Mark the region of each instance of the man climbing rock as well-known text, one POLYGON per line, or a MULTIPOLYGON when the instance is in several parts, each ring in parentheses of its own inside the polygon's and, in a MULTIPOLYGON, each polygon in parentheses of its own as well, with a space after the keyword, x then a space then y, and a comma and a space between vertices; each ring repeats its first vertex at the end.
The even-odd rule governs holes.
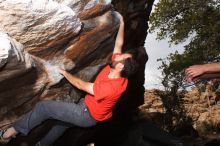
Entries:
MULTIPOLYGON (((87 92, 85 98, 81 99, 78 104, 73 103, 69 103, 58 101, 41 101, 29 112, 25 115, 11 127, 5 130, 1 130, 1 143, 5 143, 9 142, 12 137, 19 133, 26 135, 35 127, 40 124, 44 121, 48 119, 53 119, 61 121, 64 123, 69 123, 75 126, 84 127, 90 127, 95 125, 99 122, 106 120, 112 117, 113 108, 116 103, 122 94, 126 89, 128 82, 127 77, 133 74, 137 69, 137 63, 134 59, 133 53, 122 53, 122 48, 124 41, 124 24, 122 16, 118 12, 117 14, 120 20, 120 26, 117 35, 112 57, 111 63, 102 69, 98 75, 93 83, 84 81, 77 77, 62 69, 59 69, 60 74, 64 76, 71 84, 81 90, 87 92)), ((67 124, 61 124, 55 126, 49 131, 45 137, 40 140, 40 146, 48 146, 52 144, 58 137, 62 135, 64 131, 68 128, 67 124)))

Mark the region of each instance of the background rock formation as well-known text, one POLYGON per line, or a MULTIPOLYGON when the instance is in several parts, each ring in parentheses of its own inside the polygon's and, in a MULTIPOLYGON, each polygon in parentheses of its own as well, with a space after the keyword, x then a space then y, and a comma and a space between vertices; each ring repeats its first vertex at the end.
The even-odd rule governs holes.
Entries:
POLYGON ((167 103, 171 107, 177 106, 177 104, 169 103, 169 97, 164 97, 167 99, 163 99, 163 94, 167 94, 165 91, 155 90, 146 90, 145 95, 145 103, 139 108, 143 111, 142 115, 143 115, 152 121, 158 126, 171 132, 176 135, 180 136, 187 141, 189 146, 197 145, 201 146, 212 142, 213 139, 213 144, 219 145, 219 141, 215 139, 219 139, 219 125, 220 121, 219 114, 220 110, 219 106, 220 102, 219 93, 220 86, 219 85, 219 80, 215 80, 211 82, 204 85, 200 85, 199 87, 193 87, 192 91, 184 92, 177 93, 181 96, 182 102, 180 103, 182 108, 172 108, 176 111, 170 111, 171 108, 167 108, 167 103), (173 120, 169 120, 170 117, 173 120), (178 113, 177 115, 174 113, 178 113))
MULTIPOLYGON (((121 145, 119 140, 127 139, 123 135, 126 131, 128 124, 124 124, 128 117, 136 110, 139 105, 143 104, 143 99, 144 89, 143 85, 145 64, 147 60, 147 55, 144 48, 144 41, 146 37, 148 27, 147 22, 153 4, 153 0, 126 1, 120 0, 113 0, 111 4, 102 0, 77 0, 73 1, 69 0, 42 0, 38 1, 26 0, 0 0, 0 92, 0 127, 6 127, 10 125, 22 115, 32 108, 40 100, 50 99, 51 100, 60 100, 70 102, 77 102, 79 98, 83 97, 84 93, 71 86, 57 71, 57 66, 65 69, 87 81, 92 81, 98 72, 108 61, 113 49, 115 38, 119 25, 119 21, 115 14, 114 9, 118 11, 124 16, 126 31, 124 50, 129 48, 137 50, 138 54, 138 60, 140 64, 140 68, 136 75, 130 79, 128 89, 119 102, 115 109, 115 118, 94 128, 88 129, 75 129, 66 134, 61 142, 67 142, 71 139, 71 145, 84 145, 90 142, 95 142, 99 145, 106 145, 106 141, 111 135, 114 140, 108 142, 109 145, 121 145), (117 128, 121 126, 121 132, 114 135, 117 128), (78 134, 73 139, 73 133, 78 134), (102 135, 104 130, 108 134, 102 135), (122 137, 116 138, 121 134, 122 137)), ((16 145, 25 140, 31 146, 39 133, 40 130, 35 132, 26 139, 18 139, 16 145)))
MULTIPOLYGON (((218 126, 220 122, 220 118, 217 116, 220 111, 220 107, 219 106, 220 102, 219 93, 219 86, 218 84, 217 89, 214 89, 212 85, 209 84, 204 87, 203 91, 200 91, 200 89, 195 87, 191 91, 183 93, 178 93, 183 95, 183 101, 182 103, 184 107, 184 111, 188 117, 190 117, 192 121, 192 126, 197 130, 201 132, 205 132, 203 128, 207 128, 205 124, 211 124, 208 126, 214 125, 218 126)), ((164 106, 165 102, 161 99, 160 94, 164 94, 165 92, 164 91, 154 90, 147 90, 145 93, 145 102, 140 108, 144 110, 148 113, 158 113, 165 114, 167 110, 164 106)), ((215 130, 214 126, 213 129, 206 129, 209 130, 215 130)), ((215 128, 218 129, 218 127, 215 128)))

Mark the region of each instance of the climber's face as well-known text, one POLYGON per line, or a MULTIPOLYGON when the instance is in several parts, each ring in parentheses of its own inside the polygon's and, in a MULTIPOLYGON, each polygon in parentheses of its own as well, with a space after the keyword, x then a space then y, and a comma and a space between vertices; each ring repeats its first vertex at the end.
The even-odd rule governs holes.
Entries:
POLYGON ((116 66, 122 70, 124 66, 124 60, 128 58, 131 58, 132 56, 132 55, 128 53, 123 53, 125 54, 120 54, 116 55, 116 56, 114 60, 109 63, 111 64, 109 64, 111 68, 115 69, 116 67, 116 66))

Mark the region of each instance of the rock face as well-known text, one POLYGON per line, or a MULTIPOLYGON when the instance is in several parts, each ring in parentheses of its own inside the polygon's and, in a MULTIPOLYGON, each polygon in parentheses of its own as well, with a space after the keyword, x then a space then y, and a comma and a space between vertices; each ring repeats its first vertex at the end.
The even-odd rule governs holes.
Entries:
MULTIPOLYGON (((220 122, 219 114, 220 112, 219 103, 220 105, 219 88, 219 81, 215 81, 216 87, 213 86, 215 85, 208 84, 202 88, 204 88, 201 92, 198 87, 197 89, 196 87, 192 88, 192 91, 184 93, 183 96, 182 100, 182 104, 184 108, 185 115, 192 120, 191 121, 192 126, 202 134, 209 132, 214 132, 218 130, 218 126, 220 122)), ((158 113, 162 114, 166 113, 166 109, 164 106, 164 102, 158 94, 158 92, 163 92, 161 91, 154 90, 150 90, 145 92, 145 104, 140 107, 143 110, 149 113, 158 113)))
MULTIPOLYGON (((58 73, 57 68, 60 67, 65 69, 87 81, 93 81, 96 75, 103 66, 108 62, 113 49, 115 38, 119 25, 119 21, 115 14, 114 9, 120 12, 124 17, 126 29, 124 50, 131 49, 137 50, 140 67, 136 75, 130 79, 127 90, 115 108, 115 117, 122 117, 119 115, 128 115, 144 102, 143 98, 144 90, 143 84, 145 64, 147 60, 147 55, 144 48, 144 41, 146 37, 148 27, 147 22, 152 7, 153 1, 139 0, 141 1, 125 1, 121 0, 117 1, 91 0, 40 0, 36 1, 28 0, 0 0, 0 96, 0 103, 1 107, 0 114, 0 127, 6 127, 11 125, 22 115, 31 109, 40 100, 60 100, 68 102, 77 102, 79 98, 83 97, 84 93, 74 88, 58 73)), ((101 132, 104 129, 99 128, 101 132)))
POLYGON ((195 88, 190 92, 186 94, 186 98, 184 99, 185 105, 187 108, 187 112, 189 116, 191 116, 194 123, 194 125, 193 125, 196 129, 200 129, 204 127, 205 125, 203 124, 210 124, 210 127, 212 124, 217 126, 218 123, 220 123, 220 119, 218 115, 219 115, 220 110, 219 103, 220 105, 219 88, 220 90, 219 86, 217 90, 215 90, 211 85, 207 85, 204 91, 199 91, 198 88, 195 88))

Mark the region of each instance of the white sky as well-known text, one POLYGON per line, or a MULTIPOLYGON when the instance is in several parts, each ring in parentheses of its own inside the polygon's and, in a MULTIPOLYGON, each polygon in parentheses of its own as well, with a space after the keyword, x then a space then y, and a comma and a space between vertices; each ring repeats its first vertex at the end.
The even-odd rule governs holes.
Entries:
MULTIPOLYGON (((161 58, 165 58, 171 53, 176 51, 176 50, 180 53, 182 53, 184 51, 184 47, 183 47, 186 43, 178 45, 171 45, 173 46, 169 47, 168 39, 160 40, 161 41, 156 40, 156 32, 153 33, 149 33, 145 41, 145 47, 148 54, 149 58, 148 62, 146 63, 145 76, 145 85, 144 85, 146 89, 150 89, 155 88, 162 89, 161 78, 162 77, 161 72, 162 71, 157 68, 161 65, 161 62, 157 62, 157 59, 161 58)), ((160 0, 155 0, 155 1, 154 5, 155 4, 160 0)))
POLYGON ((146 62, 145 75, 145 85, 144 85, 146 89, 150 89, 155 88, 162 89, 161 80, 162 75, 161 74, 161 70, 158 69, 158 68, 161 64, 161 62, 158 62, 157 59, 161 58, 165 58, 171 53, 175 52, 176 50, 180 53, 182 53, 184 51, 184 47, 182 47, 186 44, 176 45, 171 45, 173 46, 169 47, 168 39, 158 41, 157 39, 156 41, 156 32, 154 33, 149 33, 145 41, 145 47, 149 58, 147 64, 146 62))

